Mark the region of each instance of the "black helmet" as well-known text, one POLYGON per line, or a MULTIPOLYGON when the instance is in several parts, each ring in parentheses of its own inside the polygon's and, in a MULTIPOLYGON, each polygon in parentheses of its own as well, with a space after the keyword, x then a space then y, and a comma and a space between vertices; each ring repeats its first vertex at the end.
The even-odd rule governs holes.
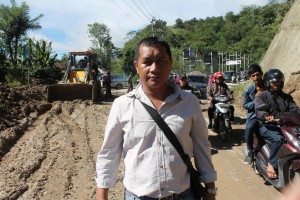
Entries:
POLYGON ((277 81, 281 81, 281 89, 283 88, 284 84, 284 74, 278 69, 271 69, 269 70, 265 73, 263 78, 266 88, 269 89, 270 85, 270 83, 277 81))

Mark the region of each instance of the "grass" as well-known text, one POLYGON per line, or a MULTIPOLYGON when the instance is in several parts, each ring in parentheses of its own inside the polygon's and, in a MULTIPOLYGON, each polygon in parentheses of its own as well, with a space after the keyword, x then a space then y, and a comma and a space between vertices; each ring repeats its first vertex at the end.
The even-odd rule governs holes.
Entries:
POLYGON ((231 88, 231 91, 233 91, 233 95, 235 100, 234 106, 236 110, 240 113, 245 113, 245 110, 243 108, 243 94, 245 89, 249 86, 250 82, 249 81, 245 83, 240 83, 236 85, 231 88))

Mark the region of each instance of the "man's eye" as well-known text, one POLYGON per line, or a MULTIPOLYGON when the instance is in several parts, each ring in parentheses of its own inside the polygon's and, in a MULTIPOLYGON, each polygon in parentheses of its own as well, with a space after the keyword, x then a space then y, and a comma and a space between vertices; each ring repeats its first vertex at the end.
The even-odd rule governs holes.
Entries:
POLYGON ((146 66, 152 65, 153 62, 151 61, 146 61, 142 64, 148 65, 146 66))

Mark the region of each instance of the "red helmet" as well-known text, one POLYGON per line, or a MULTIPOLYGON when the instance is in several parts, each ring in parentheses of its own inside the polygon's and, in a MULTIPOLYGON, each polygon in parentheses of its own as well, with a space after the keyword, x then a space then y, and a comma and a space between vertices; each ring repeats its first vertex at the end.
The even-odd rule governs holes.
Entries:
POLYGON ((213 76, 214 79, 218 78, 222 78, 223 80, 223 76, 222 72, 216 72, 213 76))

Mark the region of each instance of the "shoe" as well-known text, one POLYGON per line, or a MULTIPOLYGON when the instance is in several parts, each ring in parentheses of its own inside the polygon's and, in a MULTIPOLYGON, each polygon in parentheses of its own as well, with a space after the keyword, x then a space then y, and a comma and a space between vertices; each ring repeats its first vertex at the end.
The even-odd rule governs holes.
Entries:
POLYGON ((252 151, 246 150, 248 151, 244 159, 244 164, 250 165, 251 164, 253 159, 253 155, 252 151))
POLYGON ((210 122, 208 125, 208 129, 211 129, 212 128, 212 124, 210 122))

